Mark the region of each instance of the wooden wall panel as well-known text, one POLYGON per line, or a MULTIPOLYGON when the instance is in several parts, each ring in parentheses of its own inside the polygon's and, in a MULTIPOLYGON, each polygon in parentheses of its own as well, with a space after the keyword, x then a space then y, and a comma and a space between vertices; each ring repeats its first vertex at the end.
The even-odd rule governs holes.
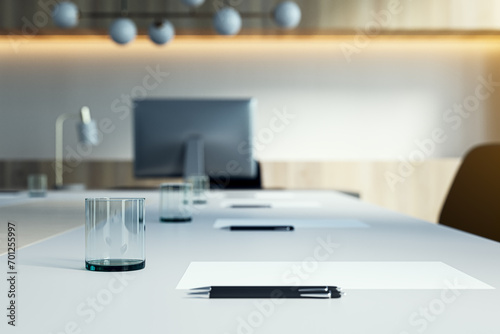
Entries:
POLYGON ((327 162, 262 162, 264 187, 269 188, 306 189, 333 189, 360 193, 361 199, 374 204, 433 222, 437 222, 441 207, 460 162, 460 159, 438 159, 427 161, 420 166, 415 167, 413 173, 391 188, 385 177, 387 172, 397 171, 400 165, 400 161, 349 161, 327 162))

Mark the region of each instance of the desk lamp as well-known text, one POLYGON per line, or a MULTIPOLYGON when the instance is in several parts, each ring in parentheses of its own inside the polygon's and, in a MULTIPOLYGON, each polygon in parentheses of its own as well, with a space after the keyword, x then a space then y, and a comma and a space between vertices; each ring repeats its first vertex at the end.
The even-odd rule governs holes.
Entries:
POLYGON ((61 114, 56 120, 56 145, 55 174, 55 185, 56 189, 64 189, 63 180, 63 125, 66 120, 71 119, 80 119, 80 121, 77 125, 77 130, 80 144, 96 146, 98 143, 98 135, 95 121, 91 119, 89 107, 83 106, 78 114, 70 113, 61 114))

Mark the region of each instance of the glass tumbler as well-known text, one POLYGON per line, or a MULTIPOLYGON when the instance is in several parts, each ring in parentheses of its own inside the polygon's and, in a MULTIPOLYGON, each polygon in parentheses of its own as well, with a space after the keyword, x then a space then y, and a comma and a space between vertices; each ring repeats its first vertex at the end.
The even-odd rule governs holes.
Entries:
POLYGON ((164 222, 187 222, 192 220, 192 185, 189 183, 164 183, 160 185, 160 220, 164 222))
POLYGON ((86 269, 93 271, 128 271, 141 269, 145 267, 145 221, 144 198, 87 198, 85 202, 86 218, 85 231, 86 235, 85 260, 86 269))
POLYGON ((30 197, 42 197, 46 196, 47 190, 47 176, 44 174, 31 174, 29 175, 28 176, 28 192, 30 197))
POLYGON ((209 177, 205 175, 194 175, 187 177, 186 182, 191 183, 193 187, 193 204, 205 204, 207 201, 207 192, 209 191, 210 185, 209 177))

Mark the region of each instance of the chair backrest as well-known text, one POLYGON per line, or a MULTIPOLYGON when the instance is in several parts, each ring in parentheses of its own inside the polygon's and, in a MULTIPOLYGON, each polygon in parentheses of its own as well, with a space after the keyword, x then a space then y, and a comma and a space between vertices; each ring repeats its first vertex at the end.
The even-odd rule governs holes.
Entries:
POLYGON ((500 144, 489 144, 476 147, 467 153, 456 175, 440 214, 439 223, 484 237, 498 241, 500 241, 500 144))

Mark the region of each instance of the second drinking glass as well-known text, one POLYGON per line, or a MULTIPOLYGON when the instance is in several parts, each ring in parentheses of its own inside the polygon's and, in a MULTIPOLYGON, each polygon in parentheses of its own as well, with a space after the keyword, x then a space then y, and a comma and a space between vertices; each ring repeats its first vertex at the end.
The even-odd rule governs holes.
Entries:
POLYGON ((193 188, 190 183, 164 183, 160 185, 160 220, 164 222, 187 222, 192 220, 192 204, 193 188))

